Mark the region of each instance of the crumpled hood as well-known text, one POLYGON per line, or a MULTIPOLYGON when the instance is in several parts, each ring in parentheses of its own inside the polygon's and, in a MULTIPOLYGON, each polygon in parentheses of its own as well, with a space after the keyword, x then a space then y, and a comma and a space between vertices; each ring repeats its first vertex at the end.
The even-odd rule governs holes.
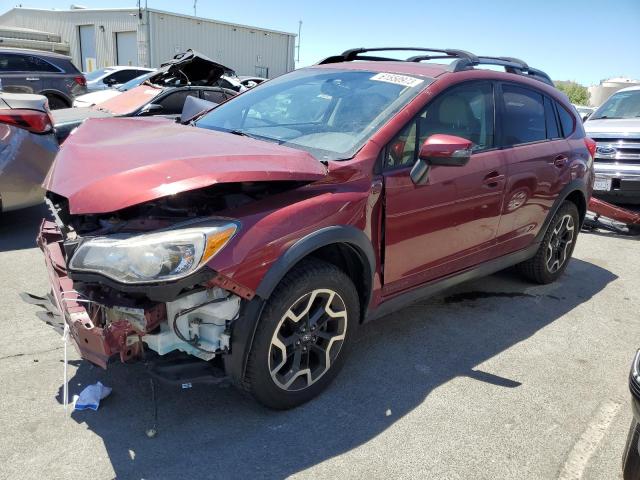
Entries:
POLYGON ((74 214, 103 213, 115 211, 158 198, 219 183, 266 181, 316 181, 327 175, 327 167, 307 152, 232 134, 177 124, 162 118, 108 118, 104 119, 89 119, 63 144, 44 184, 45 189, 68 198, 70 212, 74 214))
POLYGON ((640 118, 635 119, 614 119, 588 120, 584 123, 584 127, 587 134, 596 136, 600 133, 611 134, 620 134, 620 137, 631 136, 636 137, 640 136, 640 118))

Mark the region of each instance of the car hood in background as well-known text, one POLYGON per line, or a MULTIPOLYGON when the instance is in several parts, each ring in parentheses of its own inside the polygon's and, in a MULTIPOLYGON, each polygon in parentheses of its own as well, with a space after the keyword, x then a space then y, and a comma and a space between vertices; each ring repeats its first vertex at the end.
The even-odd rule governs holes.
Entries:
POLYGON ((79 96, 74 99, 74 106, 85 107, 89 107, 95 105, 119 95, 122 93, 116 89, 107 89, 103 90, 94 92, 79 96))
POLYGON ((164 91, 164 88, 144 83, 144 84, 121 93, 90 108, 114 115, 123 116, 130 115, 134 113, 145 105, 153 101, 158 95, 164 91))
POLYGON ((70 212, 74 214, 104 213, 118 210, 162 197, 221 183, 266 181, 314 181, 323 178, 327 172, 326 167, 307 152, 232 134, 176 124, 165 119, 149 118, 88 119, 63 145, 45 183, 45 188, 68 199, 70 212))
POLYGON ((588 120, 583 124, 587 135, 600 134, 615 134, 620 137, 629 136, 636 137, 640 135, 640 118, 632 119, 600 119, 588 120))

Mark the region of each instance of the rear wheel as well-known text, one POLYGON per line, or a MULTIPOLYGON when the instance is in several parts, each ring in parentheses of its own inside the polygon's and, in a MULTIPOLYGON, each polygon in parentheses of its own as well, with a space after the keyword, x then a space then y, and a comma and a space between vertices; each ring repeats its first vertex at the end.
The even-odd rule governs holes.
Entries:
POLYGON ((327 387, 341 368, 359 321, 359 302, 356 290, 350 278, 334 265, 314 259, 304 261, 293 269, 282 281, 270 298, 260 319, 247 367, 247 381, 251 392, 258 401, 271 408, 286 409, 295 407, 312 399, 327 387))
POLYGON ((560 207, 552 219, 545 235, 535 256, 515 266, 525 277, 534 282, 542 284, 552 283, 560 277, 566 268, 572 255, 577 238, 579 227, 579 214, 576 205, 569 201, 565 201, 560 207))
POLYGON ((51 110, 55 110, 60 109, 69 108, 69 105, 64 100, 59 97, 55 95, 46 95, 47 100, 48 98, 49 109, 51 110))

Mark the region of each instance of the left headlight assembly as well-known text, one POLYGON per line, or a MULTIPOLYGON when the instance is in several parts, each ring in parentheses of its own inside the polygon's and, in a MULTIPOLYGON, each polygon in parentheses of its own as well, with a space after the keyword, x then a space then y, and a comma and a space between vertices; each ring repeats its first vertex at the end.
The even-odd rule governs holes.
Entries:
POLYGON ((239 226, 231 221, 207 226, 179 229, 138 235, 127 237, 108 236, 91 238, 83 242, 73 254, 69 267, 72 271, 97 273, 123 283, 145 283, 176 280, 191 274, 207 262, 221 250, 236 233, 239 226))

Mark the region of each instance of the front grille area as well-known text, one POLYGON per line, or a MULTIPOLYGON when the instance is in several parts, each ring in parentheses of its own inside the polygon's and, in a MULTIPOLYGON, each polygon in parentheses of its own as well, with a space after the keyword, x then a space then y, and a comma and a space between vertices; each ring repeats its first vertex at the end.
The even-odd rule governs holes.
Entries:
POLYGON ((636 138, 617 138, 594 135, 591 138, 596 141, 597 146, 596 148, 595 161, 599 163, 608 163, 627 164, 640 165, 640 137, 636 138))

